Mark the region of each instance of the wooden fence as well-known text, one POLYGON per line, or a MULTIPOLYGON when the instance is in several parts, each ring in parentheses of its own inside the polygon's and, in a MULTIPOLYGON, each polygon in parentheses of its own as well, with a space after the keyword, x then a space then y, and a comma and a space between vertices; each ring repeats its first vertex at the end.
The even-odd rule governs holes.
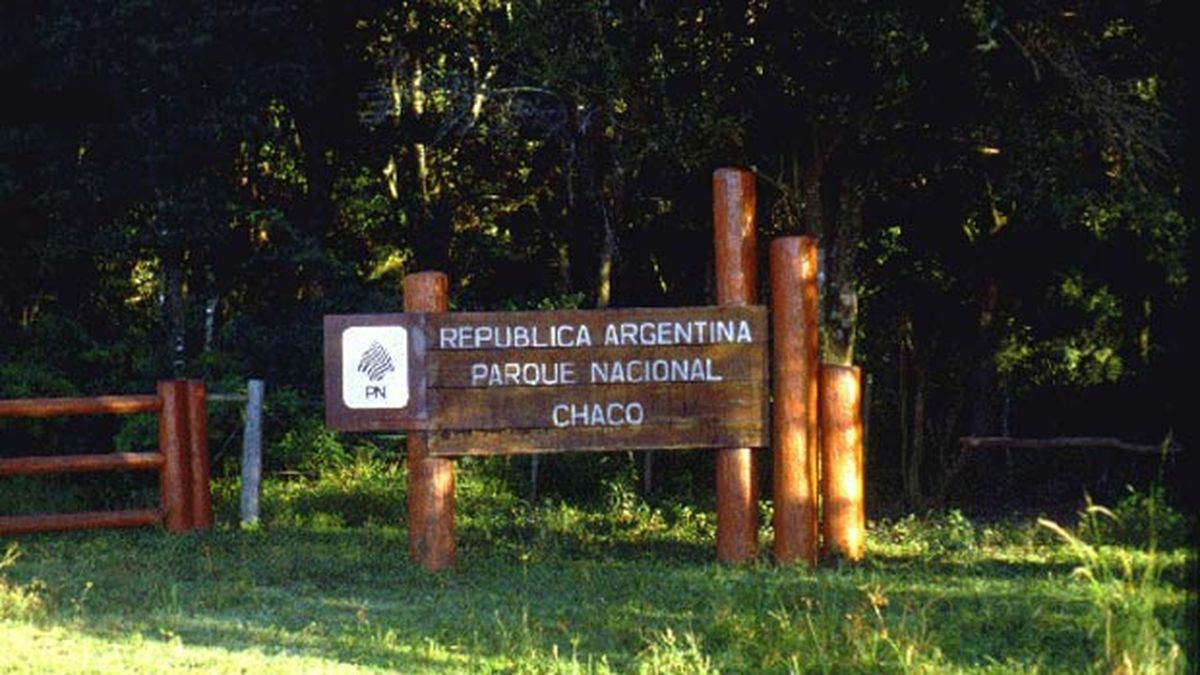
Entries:
POLYGON ((0 418, 37 418, 80 415, 154 413, 158 416, 158 452, 146 452, 0 458, 0 477, 5 476, 124 470, 156 470, 160 478, 160 508, 9 516, 0 516, 0 535, 21 533, 107 527, 136 527, 161 523, 170 533, 211 528, 212 515, 207 438, 206 393, 204 382, 197 380, 158 381, 154 395, 120 395, 74 398, 0 400, 0 418))

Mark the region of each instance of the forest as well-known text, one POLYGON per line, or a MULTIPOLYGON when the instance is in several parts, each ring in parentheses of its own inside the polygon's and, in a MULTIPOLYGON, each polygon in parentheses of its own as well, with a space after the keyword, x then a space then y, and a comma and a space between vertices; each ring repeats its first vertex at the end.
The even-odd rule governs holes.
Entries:
MULTIPOLYGON (((436 269, 449 275, 453 311, 709 305, 714 301, 711 176, 720 166, 746 167, 756 174, 759 249, 779 235, 816 235, 822 246, 822 356, 829 362, 860 364, 869 379, 867 468, 870 499, 916 507, 999 495, 997 473, 1057 484, 1076 500, 1091 462, 1075 451, 964 452, 961 436, 1106 437, 1196 451, 1195 375, 1197 222, 1186 118, 1191 91, 1184 2, 1044 0, 875 1, 421 0, 251 3, 14 0, 0 9, 0 398, 152 391, 155 379, 202 377, 212 391, 238 391, 249 377, 268 382, 269 469, 302 470, 300 431, 321 437, 322 315, 398 311, 404 274, 436 269)), ((651 463, 555 457, 542 467, 547 486, 569 494, 605 471, 649 471, 651 463)), ((713 480, 707 454, 659 453, 646 487, 681 491, 713 480)), ((2 454, 33 443, 67 449, 80 441, 54 425, 5 425, 2 454)))

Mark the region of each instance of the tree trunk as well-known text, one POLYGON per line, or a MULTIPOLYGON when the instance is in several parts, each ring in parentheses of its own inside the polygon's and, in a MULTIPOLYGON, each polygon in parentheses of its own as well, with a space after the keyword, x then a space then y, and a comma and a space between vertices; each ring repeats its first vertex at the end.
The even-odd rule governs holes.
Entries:
POLYGON ((177 379, 182 377, 186 360, 186 328, 185 295, 183 264, 183 251, 178 245, 169 244, 164 248, 161 259, 163 280, 164 306, 163 304, 167 348, 172 376, 177 379))
POLYGON ((606 308, 610 306, 612 297, 612 280, 613 266, 617 248, 616 237, 608 208, 601 203, 600 208, 603 227, 603 241, 599 255, 596 292, 596 308, 606 308))
POLYGON ((849 366, 853 364, 858 311, 858 301, 856 271, 856 255, 863 227, 863 196, 861 190, 847 180, 841 189, 838 223, 827 250, 826 295, 824 301, 825 321, 824 361, 849 366))
MULTIPOLYGON (((388 191, 400 222, 402 213, 408 215, 408 229, 416 263, 421 268, 428 270, 447 270, 452 229, 450 218, 440 217, 438 206, 438 189, 431 161, 431 150, 427 144, 426 97, 424 91, 424 73, 421 59, 413 57, 410 71, 405 73, 400 62, 394 65, 388 84, 391 95, 391 121, 400 136, 398 144, 402 149, 391 156, 383 171, 388 191), (401 183, 405 177, 410 177, 412 185, 401 183), (407 172, 401 168, 401 162, 407 162, 407 172)), ((328 192, 332 188, 332 175, 328 175, 329 185, 321 187, 328 192)))
POLYGON ((558 285, 559 295, 565 297, 574 292, 574 285, 572 281, 572 272, 570 248, 570 244, 564 241, 558 244, 557 248, 558 254, 557 266, 559 274, 558 285))
POLYGON ((203 350, 206 354, 214 349, 216 315, 219 302, 219 298, 214 294, 207 299, 205 306, 204 333, 203 350))
POLYGON ((903 492, 910 507, 917 507, 923 502, 921 472, 925 451, 925 429, 926 381, 924 369, 921 365, 913 333, 912 319, 904 315, 899 324, 899 379, 901 454, 901 475, 903 492))
POLYGON ((918 366, 914 369, 914 385, 911 426, 912 446, 908 466, 909 471, 905 481, 905 491, 910 508, 916 508, 921 505, 923 498, 921 483, 921 468, 924 461, 925 451, 925 434, 926 416, 925 412, 926 396, 926 380, 924 369, 918 366))
POLYGON ((803 232, 819 238, 824 234, 824 208, 821 193, 824 174, 824 164, 823 159, 815 159, 812 164, 802 171, 801 176, 802 181, 801 188, 802 208, 801 212, 803 232))
POLYGON ((821 238, 826 235, 826 214, 823 191, 828 175, 829 160, 840 143, 840 133, 833 133, 817 129, 812 132, 811 141, 811 154, 801 167, 794 168, 799 182, 799 194, 801 201, 801 221, 803 233, 821 238))
POLYGON ((909 379, 908 348, 905 343, 904 324, 903 319, 899 328, 900 339, 898 343, 897 365, 898 397, 899 406, 898 425, 900 439, 899 448, 900 472, 902 491, 907 495, 907 490, 909 470, 911 434, 909 432, 909 398, 910 386, 909 379))
POLYGON ((984 436, 995 432, 998 421, 996 392, 994 391, 995 375, 995 314, 998 306, 999 284, 995 279, 989 279, 986 284, 984 296, 980 304, 977 341, 975 350, 972 400, 973 404, 970 432, 974 436, 984 436))
MULTIPOLYGON (((413 174, 416 181, 416 193, 418 205, 413 223, 414 239, 414 250, 418 264, 427 269, 444 271, 448 268, 451 224, 445 219, 440 217, 435 203, 437 196, 430 164, 429 149, 423 137, 419 136, 412 141, 409 148, 413 174)), ((426 111, 422 65, 419 59, 414 59, 410 87, 411 114, 416 122, 414 129, 425 129, 424 119, 426 111)))

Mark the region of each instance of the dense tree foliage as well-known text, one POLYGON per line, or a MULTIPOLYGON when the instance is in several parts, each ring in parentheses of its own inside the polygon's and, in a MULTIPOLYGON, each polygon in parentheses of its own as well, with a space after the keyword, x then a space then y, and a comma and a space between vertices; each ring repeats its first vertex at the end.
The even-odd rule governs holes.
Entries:
POLYGON ((710 171, 721 165, 752 166, 759 177, 760 239, 793 232, 819 235, 824 247, 823 350, 829 360, 863 363, 872 378, 870 459, 874 477, 914 501, 940 494, 961 467, 957 438, 965 434, 1113 433, 1148 439, 1190 434, 1184 373, 1193 369, 1195 218, 1189 206, 1182 124, 1188 92, 1180 3, 1140 2, 691 2, 431 0, 235 4, 101 0, 94 2, 9 2, 0 7, 0 70, 6 99, 0 115, 0 396, 142 389, 156 378, 185 373, 224 383, 262 375, 276 388, 319 398, 321 314, 394 309, 403 274, 432 267, 449 273, 457 309, 702 304, 712 299, 710 171))

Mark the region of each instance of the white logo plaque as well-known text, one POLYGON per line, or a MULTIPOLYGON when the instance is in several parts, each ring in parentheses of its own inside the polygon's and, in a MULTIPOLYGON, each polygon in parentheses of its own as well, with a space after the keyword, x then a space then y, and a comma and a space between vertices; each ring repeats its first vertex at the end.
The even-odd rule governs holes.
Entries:
POLYGON ((351 409, 403 409, 409 401, 408 364, 408 337, 406 328, 399 326, 354 326, 344 330, 342 334, 342 395, 345 406, 351 409))

